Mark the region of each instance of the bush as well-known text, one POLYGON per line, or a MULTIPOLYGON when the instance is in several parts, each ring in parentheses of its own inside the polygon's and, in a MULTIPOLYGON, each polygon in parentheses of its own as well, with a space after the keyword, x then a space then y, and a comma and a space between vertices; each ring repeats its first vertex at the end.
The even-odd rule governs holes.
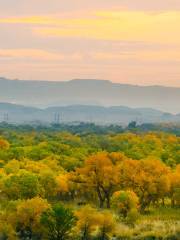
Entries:
POLYGON ((137 212, 138 206, 138 198, 136 194, 132 191, 128 190, 129 191, 118 191, 113 194, 112 201, 112 205, 114 208, 118 213, 118 214, 123 215, 123 216, 125 219, 132 210, 132 213, 130 215, 134 213, 135 213, 135 209, 137 212))

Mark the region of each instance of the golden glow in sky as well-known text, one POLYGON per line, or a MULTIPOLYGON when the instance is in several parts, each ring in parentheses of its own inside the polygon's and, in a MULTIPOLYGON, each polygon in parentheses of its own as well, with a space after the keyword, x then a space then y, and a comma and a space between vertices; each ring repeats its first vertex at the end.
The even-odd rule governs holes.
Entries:
MULTIPOLYGON (((92 78, 109 79, 115 82, 124 82, 128 83, 149 85, 154 84, 180 86, 180 4, 174 7, 170 5, 163 8, 163 0, 161 10, 161 1, 159 0, 158 9, 156 9, 156 5, 148 6, 142 5, 140 0, 136 2, 143 8, 135 9, 131 8, 130 1, 124 1, 124 6, 116 5, 114 0, 112 4, 98 5, 94 2, 86 9, 81 9, 81 1, 76 1, 80 4, 79 8, 71 6, 69 12, 67 4, 65 10, 61 10, 61 3, 59 3, 59 11, 57 8, 46 13, 42 13, 42 8, 37 15, 37 8, 33 11, 32 5, 29 12, 24 4, 25 14, 10 13, 4 14, 0 19, 0 35, 1 39, 0 50, 0 75, 8 77, 26 79, 65 80, 75 78, 92 78)), ((47 1, 45 1, 43 6, 48 7, 47 1)))

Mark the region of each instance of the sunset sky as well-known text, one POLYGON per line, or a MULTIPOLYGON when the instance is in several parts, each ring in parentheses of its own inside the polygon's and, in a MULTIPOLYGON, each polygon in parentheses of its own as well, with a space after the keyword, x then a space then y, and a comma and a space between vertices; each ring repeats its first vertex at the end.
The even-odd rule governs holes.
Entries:
POLYGON ((108 79, 114 82, 144 85, 159 85, 176 86, 180 87, 180 0, 89 0, 8 0, 4 1, 0 0, 0 76, 5 77, 12 78, 40 80, 67 80, 78 78, 108 79))

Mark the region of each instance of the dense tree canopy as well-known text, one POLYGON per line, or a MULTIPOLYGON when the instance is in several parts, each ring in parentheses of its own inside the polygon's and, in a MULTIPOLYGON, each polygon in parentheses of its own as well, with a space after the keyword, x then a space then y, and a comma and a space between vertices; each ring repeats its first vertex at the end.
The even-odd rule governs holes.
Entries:
POLYGON ((42 129, 36 131, 32 128, 8 129, 2 130, 0 137, 0 239, 31 239, 35 240, 48 239, 85 239, 124 239, 117 236, 127 233, 125 229, 120 231, 123 223, 128 228, 132 228, 129 232, 132 239, 139 235, 138 222, 142 222, 146 218, 154 211, 156 215, 156 220, 161 218, 156 209, 161 209, 161 214, 167 209, 174 212, 168 219, 174 221, 173 233, 166 233, 176 236, 176 226, 180 220, 175 213, 179 216, 180 198, 180 137, 171 133, 157 132, 141 132, 131 131, 119 133, 111 132, 99 133, 93 132, 79 133, 63 132, 56 129, 42 129))

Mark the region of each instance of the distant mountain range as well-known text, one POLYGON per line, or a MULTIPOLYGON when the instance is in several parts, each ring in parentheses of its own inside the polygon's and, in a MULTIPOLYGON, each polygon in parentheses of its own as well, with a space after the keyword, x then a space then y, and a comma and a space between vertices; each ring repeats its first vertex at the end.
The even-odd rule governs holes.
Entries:
MULTIPOLYGON (((176 113, 180 113, 180 88, 157 86, 139 86, 114 83, 104 80, 73 80, 65 82, 36 81, 9 80, 4 78, 0 78, 0 102, 5 102, 18 104, 28 106, 41 107, 46 108, 52 106, 84 105, 109 106, 127 106, 131 108, 149 108, 158 109, 164 112, 176 113)), ((122 108, 116 107, 106 109, 106 108, 93 107, 93 113, 97 108, 97 115, 99 112, 113 112, 114 115, 123 111, 129 111, 136 116, 136 112, 138 111, 142 112, 142 110, 122 108)), ((70 108, 76 109, 80 107, 67 107, 66 110, 70 108)), ((91 111, 92 107, 83 107, 91 111)), ((35 110, 24 108, 28 111, 35 110)), ((156 111, 157 115, 162 113, 156 111)), ((37 112, 41 112, 43 110, 37 110, 37 112)), ((150 110, 146 110, 148 115, 150 110)))
POLYGON ((40 122, 45 124, 61 122, 67 123, 74 122, 92 122, 98 124, 115 124, 126 125, 132 121, 136 121, 139 123, 148 123, 171 122, 180 122, 180 114, 173 114, 167 113, 149 108, 132 108, 120 106, 108 107, 94 106, 76 105, 61 107, 51 107, 44 109, 37 108, 33 107, 27 107, 20 105, 5 103, 0 103, 0 122, 5 121, 12 123, 36 123, 40 122))

